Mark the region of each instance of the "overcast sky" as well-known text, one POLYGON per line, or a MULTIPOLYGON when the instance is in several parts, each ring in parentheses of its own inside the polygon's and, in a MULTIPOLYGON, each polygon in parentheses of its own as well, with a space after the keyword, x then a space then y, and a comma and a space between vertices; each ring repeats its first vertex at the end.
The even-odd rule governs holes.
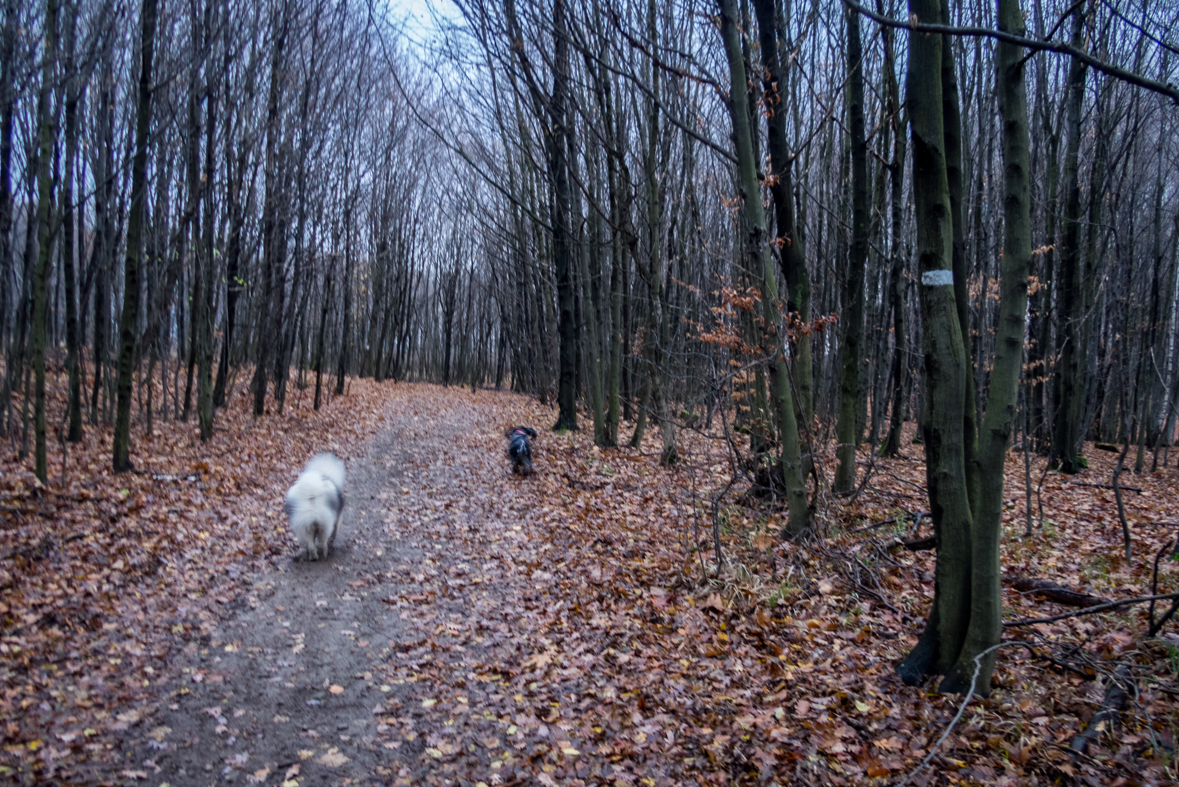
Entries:
POLYGON ((392 17, 396 20, 405 20, 405 31, 415 40, 420 40, 429 36, 437 30, 434 22, 435 16, 446 18, 452 18, 458 15, 457 9, 447 0, 391 0, 392 17))

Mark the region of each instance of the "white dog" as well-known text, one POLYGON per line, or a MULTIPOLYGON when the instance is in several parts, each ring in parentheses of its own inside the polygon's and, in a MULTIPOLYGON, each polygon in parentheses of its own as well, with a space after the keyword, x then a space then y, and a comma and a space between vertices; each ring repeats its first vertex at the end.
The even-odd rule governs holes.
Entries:
POLYGON ((337 525, 344 506, 343 488, 345 479, 345 469, 343 463, 331 453, 321 453, 310 460, 302 473, 286 494, 284 507, 295 536, 305 547, 307 559, 312 561, 327 557, 329 549, 334 543, 337 525))

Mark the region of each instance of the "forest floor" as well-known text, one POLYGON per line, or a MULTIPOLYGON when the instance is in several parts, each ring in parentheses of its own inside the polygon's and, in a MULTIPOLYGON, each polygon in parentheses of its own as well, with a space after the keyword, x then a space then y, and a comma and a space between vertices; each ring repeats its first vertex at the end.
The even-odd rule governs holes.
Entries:
MULTIPOLYGON (((911 784, 1174 784, 1179 708, 1179 620, 1147 640, 1148 608, 1142 604, 1005 630, 1005 639, 1030 643, 1002 649, 989 698, 963 699, 901 684, 893 669, 921 631, 932 590, 933 552, 908 552, 899 541, 929 534, 921 447, 907 444, 899 460, 861 459, 870 480, 851 502, 817 495, 818 540, 792 545, 776 537, 785 515, 730 488, 714 509, 723 565, 717 570, 712 502, 732 476, 723 440, 682 430, 682 465, 662 469, 655 434, 639 449, 595 449, 590 432, 553 433, 554 410, 509 393, 354 380, 319 413, 310 408, 310 391, 293 390, 285 412, 252 419, 240 394, 218 415, 217 432, 206 446, 195 439, 196 425, 157 418, 152 436, 134 435, 135 474, 109 473, 110 429, 93 427, 66 456, 51 442, 51 482, 39 485, 9 440, 0 455, 0 736, 0 782, 170 785, 459 784, 464 785, 895 784, 912 774, 911 784), (332 449, 347 462, 346 504, 336 550, 326 562, 300 563, 281 508, 283 495, 308 457, 332 449), (503 430, 521 423, 536 428, 536 474, 527 480, 510 476, 503 430), (1128 694, 1117 724, 1094 720, 1112 684, 1128 694), (1069 748, 1092 721, 1099 726, 1083 754, 1069 748)), ((1024 538, 1024 456, 1010 454, 1004 540, 1005 620, 1077 613, 1014 579, 1038 579, 1106 599, 1179 591, 1179 569, 1164 548, 1179 530, 1179 471, 1171 467, 1121 478, 1133 552, 1127 563, 1111 480, 1115 456, 1088 446, 1089 470, 1072 479, 1031 464, 1043 525, 1024 538)), ((61 413, 61 388, 49 412, 61 413)))

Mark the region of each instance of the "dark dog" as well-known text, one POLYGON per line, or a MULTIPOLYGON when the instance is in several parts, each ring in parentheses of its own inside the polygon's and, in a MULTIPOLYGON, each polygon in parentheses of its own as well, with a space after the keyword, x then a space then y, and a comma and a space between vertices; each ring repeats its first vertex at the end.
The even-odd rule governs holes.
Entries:
POLYGON ((532 473, 532 456, 530 440, 536 438, 537 434, 533 429, 521 426, 507 431, 506 435, 509 439, 508 456, 512 464, 512 474, 518 473, 526 477, 532 473))

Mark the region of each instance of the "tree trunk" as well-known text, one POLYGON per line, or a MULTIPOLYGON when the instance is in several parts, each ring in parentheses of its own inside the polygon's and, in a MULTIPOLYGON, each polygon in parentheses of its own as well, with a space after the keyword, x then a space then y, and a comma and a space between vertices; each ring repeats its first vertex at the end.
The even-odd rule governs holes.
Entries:
MULTIPOLYGON (((218 280, 214 233, 215 217, 212 185, 215 179, 215 168, 217 96, 211 76, 206 76, 206 128, 204 174, 205 181, 204 196, 203 282, 202 289, 204 300, 201 305, 202 318, 197 328, 199 340, 197 344, 198 379, 197 410, 200 439, 205 442, 212 436, 215 412, 213 392, 214 324, 217 300, 215 287, 218 280)), ((204 30, 212 31, 214 21, 210 18, 213 7, 213 0, 208 0, 205 10, 204 30)))
MULTIPOLYGON (((907 89, 913 152, 913 180, 921 290, 922 340, 925 368, 923 395, 926 412, 924 427, 927 483, 938 551, 933 606, 921 639, 897 669, 903 679, 912 686, 921 681, 927 673, 945 674, 953 667, 962 648, 970 616, 971 516, 966 487, 963 418, 966 357, 954 295, 952 263, 953 232, 944 145, 941 73, 943 39, 939 35, 910 35, 907 89)), ((939 0, 909 0, 910 16, 934 23, 942 22, 939 0)))
POLYGON ((260 278, 263 288, 260 298, 254 375, 251 385, 254 396, 253 413, 255 417, 263 416, 268 383, 268 376, 274 357, 272 351, 280 338, 273 323, 282 318, 281 306, 276 308, 283 256, 281 252, 285 227, 281 218, 284 208, 282 204, 279 150, 281 131, 280 109, 285 69, 284 56, 289 24, 286 15, 287 8, 285 4, 278 11, 276 38, 272 55, 267 107, 265 166, 265 194, 262 220, 263 262, 260 278))
POLYGON ((113 48, 108 46, 101 57, 101 67, 99 73, 99 91, 96 103, 97 123, 97 163, 95 167, 95 222, 94 257, 95 275, 94 294, 93 357, 94 377, 90 400, 90 423, 95 426, 99 421, 100 395, 104 388, 105 380, 110 329, 110 305, 111 275, 114 269, 115 237, 114 221, 112 217, 114 197, 113 88, 113 48))
MULTIPOLYGON (((1002 629, 1000 548, 1004 483, 1004 462, 1014 424, 1022 358, 1028 298, 1028 272, 1031 260, 1030 149, 1023 52, 1021 47, 999 41, 996 58, 996 80, 1002 129, 1004 232, 997 338, 985 413, 979 435, 979 496, 974 500, 971 567, 970 619, 964 644, 955 666, 942 685, 942 691, 963 692, 969 690, 978 658, 978 676, 974 690, 983 697, 988 694, 996 653, 982 654, 999 643, 1002 629)), ((997 0, 999 29, 1021 37, 1026 33, 1018 0, 997 0)))
POLYGON ((77 233, 75 228, 78 213, 74 209, 73 184, 77 167, 78 133, 78 106, 81 88, 75 75, 76 35, 76 8, 69 9, 65 38, 66 60, 66 92, 65 115, 66 159, 62 190, 63 235, 62 258, 65 292, 67 359, 67 368, 69 376, 68 423, 67 439, 71 442, 80 442, 83 436, 82 415, 82 381, 80 353, 81 336, 79 331, 76 262, 77 233))
MULTIPOLYGON (((969 299, 970 272, 965 255, 965 232, 962 202, 962 125, 956 68, 950 36, 943 36, 941 57, 942 99, 945 141, 944 145, 952 227, 952 265, 956 311, 965 354, 966 376, 964 381, 963 440, 965 451, 965 466, 968 500, 973 504, 977 496, 978 473, 977 468, 977 408, 975 390, 975 361, 972 357, 971 326, 969 299)), ((949 24, 949 0, 941 0, 941 12, 943 23, 949 24)), ((981 224, 981 209, 977 203, 973 212, 977 223, 981 224)))
POLYGON ((552 91, 549 107, 551 132, 546 138, 549 149, 549 172, 554 193, 550 213, 557 280, 559 354, 558 398, 559 415, 554 429, 577 429, 576 395, 576 327, 574 311, 573 268, 570 238, 570 208, 566 136, 567 126, 566 106, 569 64, 565 0, 553 0, 554 63, 552 91))
POLYGON ((729 112, 733 126, 733 138, 738 160, 738 171, 747 233, 744 255, 750 270, 759 270, 763 285, 764 350, 769 361, 771 373, 771 397, 780 439, 780 454, 777 468, 786 490, 789 517, 783 536, 795 538, 810 530, 810 513, 805 490, 797 423, 784 351, 785 334, 782 329, 775 271, 767 244, 765 217, 759 194, 756 161, 754 157, 746 91, 743 86, 747 84, 735 0, 719 0, 720 30, 727 58, 730 76, 729 112))
MULTIPOLYGON (((5 266, 0 283, 8 293, 14 290, 16 269, 13 259, 11 236, 13 221, 13 199, 11 166, 16 99, 14 54, 19 18, 17 0, 5 0, 4 27, 0 44, 0 264, 5 266)), ((6 346, 5 371, 0 398, 0 435, 9 435, 8 416, 12 393, 19 380, 12 360, 17 350, 14 342, 6 346)), ((0 342, 7 338, 8 314, 8 294, 0 298, 0 342)))
MULTIPOLYGON (((584 365, 586 369, 586 387, 592 414, 595 445, 604 446, 608 444, 606 437, 605 408, 602 385, 603 379, 603 361, 600 345, 599 309, 594 291, 595 276, 591 272, 591 258, 595 267, 600 267, 599 221, 595 208, 591 205, 588 218, 583 222, 579 234, 581 239, 577 249, 582 306, 585 342, 584 365)), ((579 181, 576 164, 576 142, 575 127, 571 124, 567 134, 569 159, 572 178, 579 181)), ((587 152, 587 175, 590 186, 590 201, 598 197, 596 156, 591 157, 587 152)), ((572 215, 581 221, 581 210, 578 192, 574 190, 572 200, 573 206, 572 215)), ((587 138, 587 144, 592 144, 587 138)))
MULTIPOLYGON (((752 0, 758 24, 763 67, 763 100, 767 109, 768 148, 770 153, 771 175, 767 179, 773 199, 775 215, 775 245, 778 249, 780 265, 787 288, 786 300, 788 315, 803 325, 809 322, 811 285, 806 263, 803 240, 795 215, 792 160, 786 135, 787 111, 783 93, 786 83, 779 52, 784 21, 775 11, 774 0, 752 0)), ((813 365, 810 333, 804 330, 797 333, 793 341, 793 383, 798 396, 796 411, 801 424, 809 428, 813 417, 813 365)), ((809 458, 812 449, 808 445, 804 447, 809 458)))
POLYGON ((610 148, 607 152, 607 172, 610 206, 610 218, 611 252, 609 358, 605 445, 612 447, 618 445, 618 433, 620 422, 623 335, 625 329, 622 310, 624 267, 624 242, 622 224, 622 199, 618 160, 622 153, 617 147, 619 137, 615 132, 619 121, 614 112, 610 79, 603 62, 599 75, 599 82, 603 87, 603 123, 607 130, 607 138, 610 148))
MULTIPOLYGON (((892 399, 889 430, 880 455, 888 457, 898 456, 906 406, 908 359, 906 334, 904 258, 902 235, 904 208, 903 187, 906 151, 907 123, 901 116, 902 104, 895 69, 894 35, 889 27, 882 30, 887 92, 887 109, 893 132, 893 159, 889 167, 891 212, 890 249, 892 258, 889 276, 889 299, 893 318, 892 399)), ((883 10, 881 0, 877 0, 877 11, 883 10)))
POLYGON ((47 283, 51 261, 54 232, 52 227, 54 190, 52 171, 56 137, 56 124, 55 111, 51 105, 55 86, 55 72, 57 52, 57 22, 58 8, 56 0, 47 0, 40 90, 38 100, 39 152, 37 165, 38 199, 36 221, 38 232, 38 253, 33 282, 33 303, 31 325, 31 351, 34 367, 34 398, 35 472, 43 484, 47 481, 46 428, 46 364, 45 359, 47 283))
POLYGON ((124 275, 124 300, 120 330, 120 350, 117 389, 117 411, 113 447, 113 470, 117 473, 133 469, 130 459, 130 413, 133 373, 140 299, 140 255, 146 194, 146 165, 152 97, 152 73, 157 14, 157 0, 143 0, 141 15, 141 66, 137 101, 135 146, 132 164, 131 206, 128 218, 124 275))
MULTIPOLYGON (((346 207, 344 211, 345 220, 344 224, 345 244, 345 266, 343 280, 344 307, 341 328, 341 344, 337 366, 337 379, 335 391, 335 395, 340 396, 344 393, 345 373, 349 350, 350 328, 352 321, 352 266, 351 243, 351 207, 346 207)), ((344 193, 348 193, 348 165, 346 161, 344 193)))
MULTIPOLYGON (((1079 162, 1081 115, 1087 66, 1075 57, 1069 67, 1066 118, 1068 139, 1066 147, 1064 170, 1064 202, 1060 260, 1060 279, 1058 299, 1057 350, 1059 358, 1055 381, 1058 392, 1052 458, 1062 471, 1071 474, 1080 471, 1077 455, 1080 433, 1081 402, 1085 382, 1081 379, 1082 305, 1082 261, 1079 249, 1081 213, 1079 162)), ((1083 7, 1077 6, 1074 12, 1072 42, 1075 47, 1081 44, 1083 29, 1083 7)))
POLYGON ((867 174, 867 150, 864 127, 864 94, 861 44, 858 12, 848 9, 845 14, 847 26, 848 107, 852 170, 852 238, 846 278, 847 300, 841 321, 843 329, 842 364, 840 384, 839 413, 837 424, 837 467, 833 488, 837 494, 848 494, 854 490, 856 453, 861 434, 857 409, 860 392, 864 297, 864 280, 868 249, 869 189, 867 174))

